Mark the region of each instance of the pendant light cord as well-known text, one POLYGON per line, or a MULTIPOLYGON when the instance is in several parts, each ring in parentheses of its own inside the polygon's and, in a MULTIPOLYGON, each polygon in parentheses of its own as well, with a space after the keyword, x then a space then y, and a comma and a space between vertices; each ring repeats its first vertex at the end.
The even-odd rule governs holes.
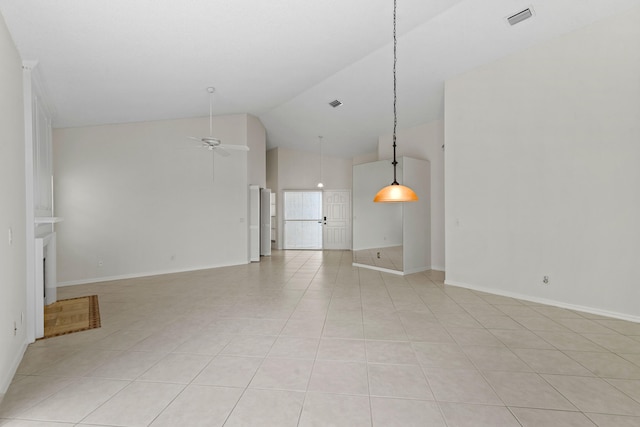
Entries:
POLYGON ((320 183, 323 184, 323 152, 322 141, 323 137, 321 136, 319 136, 320 152, 320 183))
POLYGON ((397 109, 396 105, 397 101, 396 74, 397 50, 396 22, 396 10, 397 0, 394 0, 393 13, 393 113, 394 117, 393 130, 393 156, 394 180, 392 185, 400 185, 397 181, 396 174, 396 167, 397 163, 396 158, 396 138, 397 116, 397 109))
POLYGON ((373 201, 379 203, 412 202, 419 199, 412 189, 397 182, 397 177, 396 173, 397 167, 396 153, 397 139, 396 133, 397 127, 397 83, 396 79, 397 47, 396 18, 397 0, 393 0, 393 5, 393 113, 394 117, 393 132, 393 161, 394 181, 389 185, 381 189, 375 196, 373 201))

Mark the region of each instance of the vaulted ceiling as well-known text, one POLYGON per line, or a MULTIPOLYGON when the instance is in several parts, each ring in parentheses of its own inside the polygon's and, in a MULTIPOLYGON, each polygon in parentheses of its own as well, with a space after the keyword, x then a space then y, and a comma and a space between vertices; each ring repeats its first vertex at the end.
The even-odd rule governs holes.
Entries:
MULTIPOLYGON (((320 1, 284 0, 54 0, 0 0, 0 10, 23 60, 36 60, 54 113, 54 128, 203 116, 208 115, 208 86, 216 87, 214 114, 250 113, 259 117, 267 128, 268 148, 279 146, 304 150, 318 150, 318 135, 323 135, 323 151, 329 155, 347 157, 375 151, 378 136, 392 132, 392 0, 328 0, 320 1), (327 104, 336 98, 344 104, 335 109, 327 104)), ((445 79, 640 4, 640 0, 398 0, 398 127, 404 128, 442 118, 445 79), (505 18, 528 7, 533 9, 534 17, 515 26, 508 25, 505 18)))

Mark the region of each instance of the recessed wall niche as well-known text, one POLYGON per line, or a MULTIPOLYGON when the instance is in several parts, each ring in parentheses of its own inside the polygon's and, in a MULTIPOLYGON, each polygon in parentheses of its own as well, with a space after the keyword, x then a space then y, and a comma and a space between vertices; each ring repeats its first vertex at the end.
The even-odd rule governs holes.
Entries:
POLYGON ((366 163, 353 166, 353 265, 403 275, 431 269, 430 190, 430 165, 428 161, 401 156, 398 160, 397 171, 397 181, 410 187, 418 194, 419 201, 406 203, 374 203, 373 199, 376 193, 393 180, 393 166, 389 160, 366 163))

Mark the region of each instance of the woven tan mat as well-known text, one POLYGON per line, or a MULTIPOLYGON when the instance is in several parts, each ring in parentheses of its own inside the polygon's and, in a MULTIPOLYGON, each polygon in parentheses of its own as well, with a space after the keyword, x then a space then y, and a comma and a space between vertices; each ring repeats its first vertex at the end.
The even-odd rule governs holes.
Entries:
POLYGON ((98 299, 97 295, 60 300, 45 307, 44 322, 44 335, 43 339, 101 327, 98 299))

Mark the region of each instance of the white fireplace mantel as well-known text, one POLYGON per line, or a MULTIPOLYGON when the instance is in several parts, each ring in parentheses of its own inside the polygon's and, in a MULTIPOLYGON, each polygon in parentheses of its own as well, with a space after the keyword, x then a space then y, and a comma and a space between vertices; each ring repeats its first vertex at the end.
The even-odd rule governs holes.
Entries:
POLYGON ((36 319, 35 328, 35 339, 44 336, 44 306, 54 303, 57 299, 56 266, 56 232, 51 232, 43 236, 35 239, 35 279, 36 287, 35 310, 36 319), (46 269, 45 264, 44 260, 46 260, 46 269))
POLYGON ((63 221, 63 218, 59 217, 35 217, 35 221, 34 221, 36 226, 42 224, 53 224, 58 223, 63 221))

